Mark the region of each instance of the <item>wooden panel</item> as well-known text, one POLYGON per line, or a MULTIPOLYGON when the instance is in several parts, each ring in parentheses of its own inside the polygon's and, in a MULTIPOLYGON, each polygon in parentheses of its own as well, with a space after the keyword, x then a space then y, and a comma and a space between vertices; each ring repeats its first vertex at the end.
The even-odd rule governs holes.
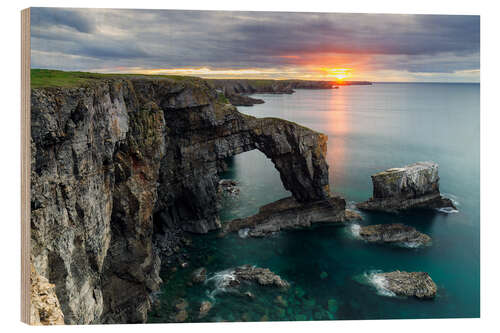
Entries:
POLYGON ((31 156, 30 149, 30 140, 31 134, 30 127, 30 58, 31 54, 30 43, 30 8, 21 11, 21 111, 21 320, 30 325, 30 298, 31 294, 30 269, 30 175, 31 156))

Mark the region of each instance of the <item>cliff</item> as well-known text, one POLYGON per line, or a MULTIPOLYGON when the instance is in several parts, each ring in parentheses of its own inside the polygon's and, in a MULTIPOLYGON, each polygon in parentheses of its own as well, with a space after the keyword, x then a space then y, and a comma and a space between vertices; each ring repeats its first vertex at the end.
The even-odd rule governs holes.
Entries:
POLYGON ((39 82, 31 93, 31 217, 31 242, 32 262, 37 272, 53 284, 64 315, 64 321, 69 324, 145 322, 151 303, 150 295, 159 288, 161 260, 169 256, 175 246, 182 246, 179 236, 186 232, 204 233, 221 228, 215 203, 217 196, 218 174, 224 167, 223 159, 249 150, 258 149, 271 159, 279 172, 284 187, 291 191, 296 202, 305 203, 329 198, 328 167, 325 160, 327 136, 290 122, 271 118, 259 119, 241 114, 205 80, 179 77, 165 78, 125 76, 88 75, 68 87, 51 87, 39 82))
POLYGON ((32 287, 31 290, 31 298, 30 321, 32 325, 59 325, 64 324, 64 317, 56 294, 54 289, 54 285, 49 283, 45 277, 39 275, 32 264, 31 269, 30 278, 32 287))
POLYGON ((334 89, 338 88, 334 82, 324 81, 290 80, 275 80, 229 79, 212 79, 207 80, 213 87, 224 94, 234 106, 250 106, 256 104, 261 104, 265 102, 263 100, 250 97, 245 95, 257 93, 282 94, 290 94, 294 93, 294 89, 334 89))

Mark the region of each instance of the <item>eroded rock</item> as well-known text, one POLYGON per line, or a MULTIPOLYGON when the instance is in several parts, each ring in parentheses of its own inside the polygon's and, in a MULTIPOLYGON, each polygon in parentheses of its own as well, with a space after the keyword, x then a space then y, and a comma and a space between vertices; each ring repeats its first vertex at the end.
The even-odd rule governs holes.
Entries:
POLYGON ((365 240, 371 242, 396 243, 405 243, 413 246, 426 245, 430 244, 432 239, 429 236, 418 231, 413 227, 401 224, 381 224, 377 225, 361 226, 359 233, 360 237, 365 240))
POLYGON ((174 317, 174 321, 179 323, 182 322, 186 321, 188 318, 188 312, 185 310, 180 310, 180 311, 176 313, 174 317))
POLYGON ((267 268, 261 268, 253 266, 248 265, 244 265, 236 268, 234 274, 237 280, 255 281, 261 285, 266 286, 273 286, 286 289, 290 286, 288 282, 284 280, 278 275, 272 272, 267 268))
POLYGON ((192 282, 197 284, 202 283, 206 280, 207 274, 206 268, 202 267, 200 268, 199 268, 194 271, 193 272, 191 276, 192 278, 192 282))
POLYGON ((399 296, 414 296, 422 299, 435 297, 437 292, 437 286, 427 272, 416 272, 394 271, 395 272, 381 273, 374 274, 382 279, 383 287, 389 290, 399 296))
POLYGON ((451 200, 441 196, 439 189, 438 165, 433 162, 420 162, 400 168, 392 168, 375 174, 371 176, 373 185, 373 196, 368 201, 356 204, 359 209, 393 212, 417 208, 424 209, 431 209, 449 207, 456 209, 451 200))
POLYGON ((59 303, 55 290, 55 285, 50 283, 46 278, 38 274, 33 265, 31 265, 31 304, 30 325, 64 325, 64 316, 59 303))
POLYGON ((305 203, 299 203, 293 197, 285 198, 264 206, 260 208, 258 214, 246 218, 233 220, 225 224, 223 230, 224 233, 237 231, 241 231, 239 236, 261 237, 266 236, 281 230, 286 230, 309 227, 314 223, 345 222, 360 216, 354 212, 350 211, 346 215, 345 204, 345 200, 341 197, 337 196, 333 196, 328 199, 305 203))
POLYGON ((177 299, 174 305, 174 308, 179 311, 184 310, 189 306, 189 303, 183 298, 177 299))
MULTIPOLYGON (((214 280, 217 288, 238 288, 242 286, 244 282, 255 282, 262 286, 271 286, 286 289, 291 285, 285 280, 284 280, 278 275, 274 273, 269 269, 248 265, 243 265, 238 267, 219 272, 206 281, 214 280)), ((251 298, 255 297, 252 292, 246 291, 242 294, 251 298)))
POLYGON ((202 318, 206 316, 211 309, 213 305, 211 302, 207 301, 203 301, 201 304, 199 312, 199 318, 202 318))
POLYGON ((218 191, 222 194, 226 194, 232 196, 236 196, 240 193, 240 189, 238 187, 238 182, 234 180, 230 179, 221 179, 219 182, 219 187, 218 191))

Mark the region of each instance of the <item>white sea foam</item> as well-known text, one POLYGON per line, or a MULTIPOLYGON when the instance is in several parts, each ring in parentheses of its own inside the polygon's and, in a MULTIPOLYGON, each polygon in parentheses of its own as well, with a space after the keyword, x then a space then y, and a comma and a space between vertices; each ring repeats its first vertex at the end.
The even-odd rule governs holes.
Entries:
POLYGON ((398 244, 402 247, 409 248, 418 248, 422 246, 422 244, 418 242, 403 242, 398 244))
POLYGON ((354 201, 348 201, 346 205, 347 210, 348 209, 355 210, 356 208, 356 202, 354 201))
POLYGON ((452 194, 448 193, 442 193, 442 197, 443 196, 446 198, 450 199, 455 206, 460 206, 460 202, 458 201, 458 197, 452 194))
POLYGON ((360 234, 361 226, 358 224, 351 224, 350 229, 350 231, 353 237, 357 239, 359 239, 361 238, 360 234))
POLYGON ((358 203, 355 201, 348 201, 346 204, 346 209, 348 209, 357 213, 361 215, 363 215, 363 212, 358 209, 356 205, 358 203))
POLYGON ((222 293, 234 291, 234 289, 230 287, 231 281, 236 280, 235 272, 233 268, 225 270, 216 273, 205 281, 205 284, 213 284, 214 288, 211 292, 207 290, 207 296, 213 301, 215 301, 215 296, 222 293))
POLYGON ((368 282, 376 288, 377 292, 377 294, 384 296, 390 297, 394 297, 397 295, 396 294, 387 288, 387 281, 384 276, 380 275, 381 271, 371 271, 365 273, 365 277, 368 282))
POLYGON ((451 207, 444 207, 442 208, 436 208, 437 211, 441 213, 449 214, 454 213, 458 213, 459 211, 451 207))
POLYGON ((241 238, 247 238, 248 236, 248 234, 250 230, 249 228, 244 228, 239 230, 238 231, 238 236, 241 238))

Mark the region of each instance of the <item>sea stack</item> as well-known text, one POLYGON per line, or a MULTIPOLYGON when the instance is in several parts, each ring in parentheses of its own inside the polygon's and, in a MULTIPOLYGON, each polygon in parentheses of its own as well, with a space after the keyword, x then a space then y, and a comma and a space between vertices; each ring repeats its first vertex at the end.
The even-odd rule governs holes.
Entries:
POLYGON ((441 196, 439 188, 438 164, 433 162, 419 162, 399 168, 392 168, 375 174, 371 176, 373 185, 373 196, 368 201, 357 204, 358 209, 392 212, 395 212, 412 209, 431 209, 448 207, 456 209, 451 200, 441 196))

